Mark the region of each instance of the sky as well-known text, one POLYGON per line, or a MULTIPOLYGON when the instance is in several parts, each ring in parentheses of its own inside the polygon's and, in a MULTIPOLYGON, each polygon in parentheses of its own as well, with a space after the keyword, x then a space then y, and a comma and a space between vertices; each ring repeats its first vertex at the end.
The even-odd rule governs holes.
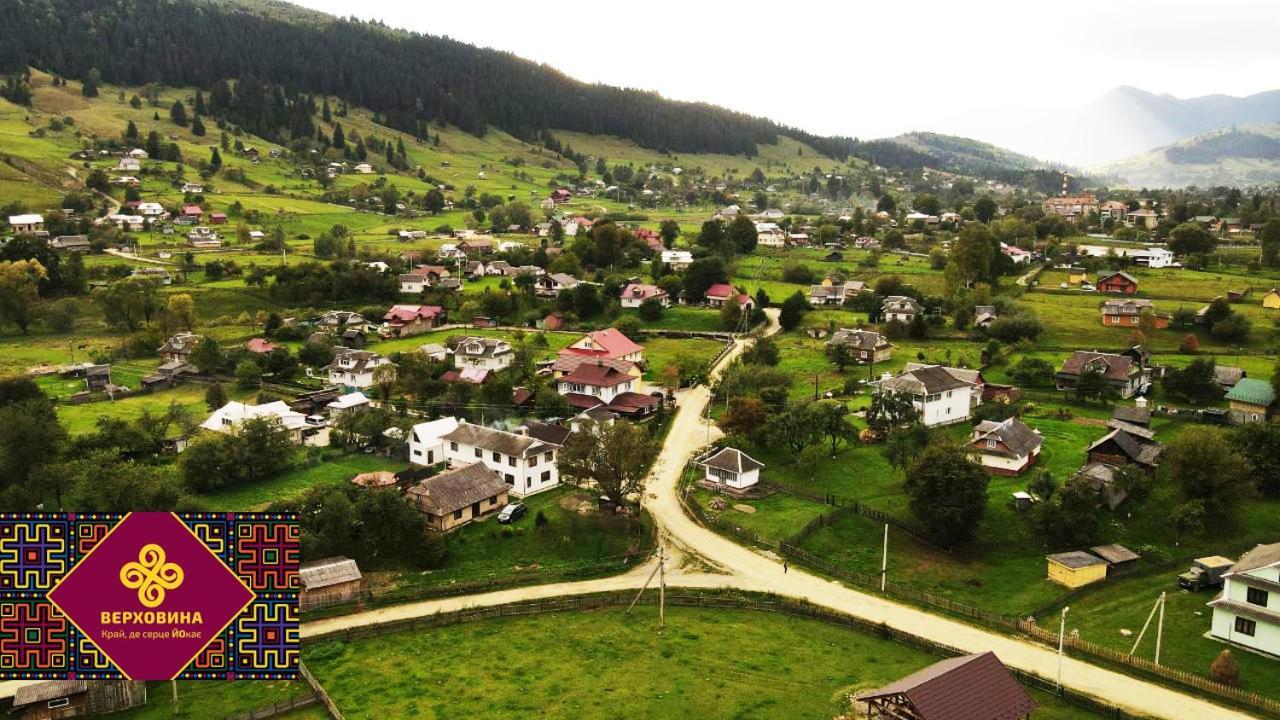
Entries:
POLYGON ((874 3, 806 0, 731 3, 661 0, 636 3, 561 1, 550 3, 477 0, 426 3, 403 0, 294 0, 298 4, 340 16, 382 20, 387 25, 507 51, 554 67, 580 80, 653 90, 671 98, 715 103, 818 133, 869 138, 923 130, 965 135, 1030 152, 1039 144, 1025 117, 1082 107, 1116 86, 1129 85, 1182 98, 1216 93, 1244 95, 1280 87, 1280 14, 1271 2, 1238 0, 1074 0, 1068 3, 991 0, 900 0, 874 3))

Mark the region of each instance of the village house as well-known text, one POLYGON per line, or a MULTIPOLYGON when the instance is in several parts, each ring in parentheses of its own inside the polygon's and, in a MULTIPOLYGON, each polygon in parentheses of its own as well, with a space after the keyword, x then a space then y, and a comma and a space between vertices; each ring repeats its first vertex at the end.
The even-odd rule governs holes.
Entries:
POLYGON ((1066 269, 1068 284, 1074 285, 1079 284, 1083 284, 1088 282, 1088 270, 1081 267, 1070 267, 1066 269))
POLYGON ((1099 204, 1092 192, 1085 192, 1074 196, 1067 195, 1047 197, 1042 204, 1043 211, 1047 215, 1056 215, 1071 223, 1082 217, 1092 214, 1096 214, 1099 210, 1099 204))
POLYGON ((378 332, 379 336, 385 338, 401 338, 424 333, 444 323, 446 318, 445 311, 442 307, 434 305, 406 305, 398 304, 392 306, 383 316, 383 323, 378 332))
POLYGON ((558 379, 575 372, 579 366, 585 363, 599 364, 627 374, 634 378, 636 382, 632 389, 639 390, 644 386, 642 381, 643 371, 639 365, 631 361, 620 359, 612 359, 573 354, 560 354, 550 366, 551 375, 553 379, 558 379))
POLYGON ((181 192, 185 194, 202 194, 204 190, 203 184, 188 182, 182 185, 181 192))
POLYGON ((1224 583, 1221 593, 1208 604, 1213 610, 1211 636, 1264 653, 1274 658, 1280 656, 1280 543, 1259 545, 1247 552, 1223 574, 1224 583))
POLYGON ((1043 444, 1041 435, 1014 416, 1001 422, 987 420, 980 422, 974 430, 968 446, 978 455, 980 463, 991 475, 1018 476, 1036 463, 1043 444))
POLYGON ((1126 214, 1126 224, 1132 227, 1137 227, 1149 230, 1154 228, 1159 222, 1159 214, 1153 210, 1148 208, 1140 208, 1126 214))
POLYGON ((1128 203, 1112 200, 1108 200, 1099 205, 1099 217, 1103 219, 1111 218, 1112 219, 1122 220, 1129 211, 1128 203))
POLYGON ((679 272, 683 272, 693 261, 693 257, 691 252, 684 250, 663 250, 660 257, 662 263, 668 265, 672 271, 679 272))
POLYGON ((494 250, 494 243, 492 238, 484 237, 473 237, 463 240, 457 244, 457 250, 468 257, 479 256, 487 256, 493 254, 494 250))
POLYGON ((87 236, 83 235, 64 235, 56 237, 49 241, 49 247, 53 249, 68 252, 88 252, 91 248, 91 244, 87 236))
POLYGON ((579 281, 571 275, 564 273, 547 273, 536 278, 534 292, 536 296, 552 298, 558 296, 562 291, 575 289, 579 281))
POLYGON ((1068 390, 1074 388, 1082 374, 1089 371, 1099 373, 1104 381, 1123 399, 1128 399, 1141 392, 1150 385, 1151 379, 1150 372, 1143 363, 1128 355, 1077 350, 1065 360, 1061 368, 1056 375, 1056 385, 1058 390, 1068 390))
POLYGON ((1020 248, 1015 245, 1000 243, 1001 252, 1012 260, 1016 264, 1023 265, 1028 264, 1033 260, 1034 254, 1027 250, 1020 248))
POLYGON ((1157 329, 1163 329, 1168 327, 1170 318, 1167 314, 1156 313, 1154 301, 1138 298, 1128 298, 1123 300, 1115 299, 1105 301, 1101 309, 1103 326, 1137 328, 1140 324, 1143 313, 1152 313, 1153 326, 1157 329))
MULTIPOLYGON (((970 384, 973 388, 971 396, 971 407, 975 407, 981 404, 986 393, 987 383, 980 370, 953 367, 941 366, 944 370, 960 381, 970 384)), ((933 366, 922 363, 909 361, 903 365, 903 371, 913 371, 933 366)))
POLYGON ((137 213, 148 219, 159 218, 167 216, 167 212, 161 204, 156 202, 140 202, 135 209, 137 213))
POLYGON ((739 307, 749 311, 754 308, 754 300, 747 294, 740 292, 731 285, 724 283, 717 283, 709 287, 704 296, 707 303, 714 307, 722 307, 731 297, 737 297, 739 307))
POLYGON ((8 712, 21 720, 62 720, 67 718, 94 717, 146 705, 146 682, 120 679, 74 679, 32 682, 21 685, 14 691, 12 705, 8 712))
POLYGON ((461 421, 456 429, 441 436, 447 461, 452 468, 479 462, 500 474, 512 495, 523 497, 556 487, 560 481, 555 456, 561 447, 531 436, 493 429, 461 421))
POLYGON ((391 364, 391 360, 375 352, 345 348, 335 348, 335 359, 325 368, 328 372, 328 381, 332 384, 355 388, 368 388, 374 385, 375 370, 380 367, 391 364))
POLYGON ((192 221, 198 221, 204 214, 203 208, 199 205, 193 204, 182 205, 180 214, 182 218, 192 221))
POLYGON ((591 358, 620 359, 643 365, 644 359, 643 355, 644 347, 632 341, 616 328, 607 328, 587 333, 567 347, 560 351, 560 355, 577 355, 591 358))
POLYGON ((986 305, 974 306, 974 315, 973 326, 976 328, 981 328, 985 329, 999 317, 996 306, 986 305))
POLYGON ((905 370, 896 377, 885 374, 878 385, 878 392, 905 393, 910 397, 922 423, 928 427, 936 427, 966 421, 970 414, 974 385, 958 378, 941 366, 923 366, 910 370, 905 370))
POLYGON ((838 283, 833 282, 828 278, 820 284, 810 286, 809 295, 809 302, 813 305, 841 305, 847 300, 857 296, 867 290, 865 282, 850 280, 838 283))
POLYGON ((730 494, 743 494, 759 483, 760 472, 765 465, 739 450, 734 448, 721 448, 695 462, 704 468, 703 486, 716 490, 721 490, 730 494))
POLYGON ((1232 388, 1242 379, 1247 377, 1247 373, 1243 368, 1231 366, 1219 365, 1214 365, 1214 381, 1225 393, 1232 388))
POLYGON ((882 322, 898 322, 911 325, 917 315, 923 312, 923 307, 913 298, 906 296, 886 296, 882 304, 882 322))
POLYGON ((343 394, 328 403, 325 408, 331 418, 336 419, 344 415, 361 411, 369 408, 371 404, 369 398, 361 392, 355 391, 343 394))
POLYGON ((450 277, 451 273, 446 267, 438 265, 422 265, 414 268, 398 276, 401 294, 418 294, 429 288, 441 285, 443 280, 450 277))
POLYGON ((764 247, 781 248, 786 246, 787 242, 787 233, 775 223, 771 222, 756 222, 755 227, 757 234, 757 244, 764 247))
POLYGON ((278 347, 264 338, 253 338, 245 344, 245 348, 247 352, 258 355, 266 355, 272 353, 278 347))
POLYGON ((1115 271, 1108 274, 1101 275, 1098 279, 1096 285, 1097 291, 1101 293, 1133 295, 1138 292, 1138 280, 1124 271, 1115 271))
POLYGON ((831 354, 836 346, 843 346, 848 348, 856 363, 862 364, 883 362, 891 359, 893 346, 885 336, 877 332, 867 330, 842 328, 836 331, 826 343, 827 352, 831 354))
POLYGON ((1261 304, 1264 309, 1280 309, 1280 289, 1273 288, 1261 296, 1261 304))
POLYGON ((647 300, 653 299, 658 301, 665 307, 670 306, 670 297, 664 289, 655 285, 638 283, 630 283, 623 289, 620 298, 621 306, 625 308, 637 308, 647 300))
POLYGON ((508 341, 498 338, 468 336, 460 338, 450 338, 448 342, 453 352, 454 366, 459 369, 473 368, 489 370, 494 372, 502 370, 510 366, 515 356, 514 348, 508 341))
POLYGON ((113 169, 117 172, 139 172, 141 169, 141 163, 138 158, 128 157, 122 157, 117 162, 113 169))
POLYGON ((426 524, 432 531, 447 532, 496 512, 507 504, 509 490, 508 485, 497 472, 482 463, 473 463, 455 468, 427 478, 405 491, 406 500, 426 516, 426 524))
POLYGON ((1150 474, 1154 474, 1158 466, 1160 457, 1164 448, 1163 444, 1154 439, 1155 432, 1147 428, 1125 425, 1120 425, 1086 447, 1086 455, 1088 463, 1102 463, 1113 466, 1134 465, 1150 474))
POLYGON ((441 438, 457 429, 459 422, 455 417, 444 417, 438 419, 416 424, 412 427, 409 442, 409 458, 411 462, 425 466, 432 466, 446 462, 446 456, 444 442, 441 438))
POLYGON ((355 560, 339 556, 300 563, 298 570, 301 589, 299 601, 301 610, 307 610, 356 600, 360 598, 363 587, 363 578, 355 560))
POLYGON ((867 718, 915 720, 1027 720, 1039 706, 1018 681, 991 651, 945 659, 883 687, 858 693, 854 698, 867 706, 867 718))
POLYGON ((166 365, 179 365, 188 364, 192 353, 203 338, 203 336, 190 333, 178 333, 167 340, 163 346, 157 349, 162 361, 162 367, 166 365))
POLYGON ((31 234, 44 231, 44 219, 42 215, 36 214, 20 214, 8 216, 8 221, 11 231, 16 234, 31 234))
POLYGON ((1251 378, 1240 378, 1225 396, 1229 407, 1229 417, 1233 423, 1240 424, 1265 422, 1276 399, 1275 392, 1269 382, 1251 378))
POLYGON ((231 401, 216 410, 200 425, 201 429, 222 433, 232 433, 248 419, 267 419, 275 421, 288 432, 291 439, 295 444, 317 447, 326 447, 329 443, 329 432, 326 426, 313 424, 307 421, 306 416, 293 410, 283 400, 259 405, 250 405, 235 401, 231 401))
POLYGON ((1144 249, 1131 252, 1127 254, 1137 265, 1155 269, 1177 266, 1174 253, 1164 248, 1158 247, 1149 247, 1144 249))

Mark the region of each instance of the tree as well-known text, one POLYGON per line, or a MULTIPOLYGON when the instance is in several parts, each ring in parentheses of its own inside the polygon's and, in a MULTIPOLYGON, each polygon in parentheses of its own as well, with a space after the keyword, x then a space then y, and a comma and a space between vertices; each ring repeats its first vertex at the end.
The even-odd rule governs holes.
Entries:
POLYGON ((91 98, 98 97, 101 80, 101 74, 97 68, 92 68, 86 73, 82 83, 82 87, 81 91, 83 97, 91 98))
POLYGON ((817 431, 829 441, 831 457, 834 459, 840 444, 857 436, 857 430, 848 420, 850 414, 848 407, 844 403, 833 400, 827 400, 812 404, 812 412, 817 431))
POLYGON ((209 165, 210 169, 215 173, 219 171, 222 165, 222 159, 217 147, 213 147, 211 153, 211 157, 209 165))
POLYGON ((424 197, 424 208, 433 215, 438 214, 444 210, 445 206, 445 198, 442 192, 437 188, 433 188, 428 190, 424 197))
POLYGON ((1231 518, 1250 484, 1251 467, 1243 455, 1223 431, 1203 426, 1193 426, 1187 428, 1167 445, 1161 463, 1170 481, 1181 489, 1185 499, 1203 501, 1207 520, 1225 521, 1231 518))
POLYGON ((46 312, 46 321, 55 332, 62 333, 67 333, 72 330, 80 312, 80 307, 76 300, 69 298, 63 298, 53 303, 46 312))
POLYGON ((179 458, 178 466, 185 485, 194 492, 202 492, 224 486, 269 479, 291 465, 296 450, 289 431, 274 417, 244 419, 231 433, 207 433, 196 436, 179 458))
POLYGON ((1193 222, 1188 222, 1175 227, 1170 233, 1167 248, 1178 255, 1206 254, 1213 252, 1216 246, 1216 240, 1212 235, 1198 224, 1193 222))
POLYGON ((31 388, 38 390, 29 379, 5 381, 0 391, 0 489, 4 494, 6 507, 10 509, 31 509, 44 499, 41 492, 30 485, 43 468, 57 461, 68 435, 58 422, 56 409, 51 401, 41 393, 38 397, 31 396, 31 388))
POLYGON ((1205 507, 1203 501, 1197 500, 1191 500, 1175 506, 1169 513, 1168 520, 1175 530, 1175 545, 1180 545, 1181 540, 1184 535, 1195 535, 1203 532, 1204 528, 1205 507))
POLYGON ((1048 361, 1040 358, 1030 357, 1024 357, 1010 369, 1010 375, 1020 386, 1045 387, 1052 385, 1056 374, 1054 366, 1048 361))
POLYGON ((0 261, 0 320, 15 324, 25 335, 34 316, 35 310, 39 303, 39 284, 48 277, 47 269, 37 260, 0 261))
POLYGON ((999 246, 989 227, 985 225, 972 223, 964 226, 956 240, 952 244, 945 273, 949 285, 953 288, 968 287, 977 282, 990 282, 994 280, 993 265, 993 257, 999 246))
POLYGON ((926 448, 908 473, 903 489, 910 497, 909 505, 913 514, 922 524, 931 537, 947 546, 967 542, 975 536, 987 505, 987 488, 990 478, 980 465, 974 462, 964 448, 948 444, 938 444, 926 448))
POLYGON ((206 136, 206 129, 200 116, 201 115, 195 115, 192 121, 191 131, 194 136, 201 137, 206 136))
POLYGON ((905 474, 928 445, 929 439, 929 432, 927 427, 917 421, 908 425, 893 427, 887 433, 885 446, 882 451, 891 466, 905 474))
POLYGON ((1092 367, 1086 367, 1079 373, 1074 390, 1076 399, 1081 402, 1086 402, 1091 398, 1095 398, 1103 403, 1113 401, 1117 396, 1116 390, 1108 383, 1100 370, 1092 367))
POLYGON ((975 216, 981 223, 989 223, 995 216, 998 211, 998 207, 995 201, 986 195, 977 199, 974 203, 973 208, 975 216))
POLYGON ((682 284, 685 299, 691 302, 701 302, 705 296, 706 291, 714 284, 725 282, 728 278, 723 261, 718 257, 706 257, 694 260, 684 272, 682 284))
POLYGON ((1100 523, 1100 505, 1097 492, 1085 482, 1069 482, 1058 491, 1053 499, 1042 502, 1035 508, 1032 520, 1039 533, 1051 544, 1062 545, 1089 544, 1096 540, 1100 523))
POLYGON ((638 316, 643 320, 647 322, 655 322, 661 319, 665 311, 665 307, 661 300, 654 298, 648 298, 641 303, 638 309, 638 316))
POLYGON ((1198 403, 1211 402, 1220 398, 1222 393, 1215 376, 1215 361, 1211 358, 1197 358, 1183 368, 1168 368, 1162 381, 1165 391, 1172 397, 1198 403))
POLYGON ((738 215, 730 224, 726 233, 727 239, 731 241, 739 254, 748 254, 754 251, 757 245, 758 237, 754 222, 745 215, 738 215))
POLYGON ((788 447, 797 460, 802 452, 819 438, 819 432, 811 406, 799 405, 784 410, 772 416, 765 424, 765 431, 770 438, 788 447))
POLYGON ((595 425, 589 429, 571 434, 559 454, 558 465, 561 475, 580 483, 594 480, 600 491, 619 507, 629 495, 642 493, 645 479, 648 474, 648 461, 656 454, 657 444, 647 429, 630 423, 616 422, 611 424, 595 425))
POLYGON ((258 387, 261 383, 262 372, 258 364, 251 359, 246 358, 237 364, 235 370, 235 376, 239 387, 243 389, 247 389, 258 387))
POLYGON ((199 342, 191 355, 191 362, 203 375, 211 375, 219 371, 227 359, 218 340, 205 335, 199 342))
POLYGON ((1252 468, 1251 476, 1260 494, 1270 498, 1280 497, 1280 426, 1273 423, 1246 423, 1233 432, 1233 440, 1252 468))
POLYGON ((1036 472, 1035 476, 1028 484, 1027 488, 1029 492, 1045 503, 1051 501, 1058 488, 1058 484, 1056 480, 1048 470, 1041 469, 1036 472))
POLYGON ((167 308, 168 314, 174 321, 182 324, 188 332, 192 331, 196 322, 196 317, 193 298, 189 293, 176 293, 169 297, 167 308))
POLYGON ((719 313, 719 319, 721 327, 726 330, 732 331, 738 328, 743 317, 743 310, 737 297, 736 294, 728 298, 721 306, 719 313))
POLYGON ((809 308, 807 299, 797 290, 783 302, 779 317, 779 322, 783 330, 789 331, 796 328, 809 308))
POLYGON ((780 362, 780 350, 772 337, 764 336, 759 338, 742 352, 741 358, 744 364, 774 367, 780 362))
POLYGON ((729 400, 728 410, 718 422, 719 427, 728 435, 739 435, 750 436, 763 428, 767 420, 768 411, 764 403, 759 398, 743 397, 734 397, 729 400))
POLYGON ((926 193, 921 193, 913 198, 913 206, 914 210, 920 213, 936 216, 940 214, 942 210, 941 202, 936 196, 926 193))
POLYGON ((1280 259, 1280 218, 1272 218, 1266 221, 1261 231, 1260 236, 1262 263, 1268 267, 1274 267, 1280 259))
POLYGON ((680 227, 678 221, 671 219, 662 221, 659 227, 659 233, 662 243, 665 248, 670 249, 680 234, 680 227))
POLYGON ((891 429, 915 422, 918 418, 919 414, 910 396, 904 393, 881 391, 874 394, 865 415, 866 424, 871 431, 882 437, 886 435, 891 429))
POLYGON ((1194 333, 1187 333, 1183 338, 1179 346, 1179 352, 1185 354, 1194 354, 1198 352, 1200 348, 1200 342, 1194 333))
POLYGON ((718 250, 724 237, 724 227, 720 221, 714 219, 703 222, 697 239, 697 243, 702 246, 714 250, 718 250))
POLYGON ((187 126, 188 120, 185 107, 181 100, 175 100, 170 109, 170 117, 173 122, 180 126, 187 126))
POLYGON ((839 342, 831 346, 830 358, 832 362, 837 368, 839 372, 843 373, 847 367, 851 366, 856 362, 856 358, 847 343, 839 342))
POLYGON ((210 384, 206 390, 205 397, 206 406, 211 411, 217 410, 228 403, 228 397, 224 387, 221 383, 215 382, 210 384))
POLYGON ((1223 649, 1211 663, 1209 671, 1210 678, 1216 682, 1235 687, 1239 685, 1240 674, 1238 665, 1229 649, 1223 649))

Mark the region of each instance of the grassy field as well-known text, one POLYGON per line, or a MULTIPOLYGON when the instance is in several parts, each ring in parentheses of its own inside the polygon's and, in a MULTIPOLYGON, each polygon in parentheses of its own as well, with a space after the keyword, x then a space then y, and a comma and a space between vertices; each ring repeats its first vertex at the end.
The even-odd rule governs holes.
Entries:
POLYGON ((299 467, 267 480, 255 484, 231 486, 199 496, 211 509, 219 511, 245 511, 260 510, 273 502, 294 499, 314 487, 347 483, 357 474, 385 470, 400 471, 407 465, 404 461, 391 460, 376 454, 351 454, 337 457, 317 465, 299 467))
MULTIPOLYGON (((666 632, 658 632, 654 608, 641 607, 629 616, 616 608, 477 622, 386 636, 346 644, 332 641, 308 649, 303 656, 347 717, 497 718, 534 713, 542 717, 603 718, 664 718, 683 716, 706 718, 830 718, 845 707, 849 694, 878 686, 921 668, 939 659, 883 639, 788 616, 740 611, 669 608, 666 632)), ((1036 717, 1057 720, 1091 717, 1038 693, 1036 717)))
MULTIPOLYGON (((211 720, 268 706, 278 702, 287 702, 291 697, 309 695, 312 688, 304 681, 184 681, 177 682, 178 701, 176 710, 173 703, 171 685, 166 682, 148 683, 146 706, 110 716, 124 720, 165 720, 176 717, 211 720)), ((276 716, 284 720, 321 720, 328 717, 322 706, 318 704, 276 716)))

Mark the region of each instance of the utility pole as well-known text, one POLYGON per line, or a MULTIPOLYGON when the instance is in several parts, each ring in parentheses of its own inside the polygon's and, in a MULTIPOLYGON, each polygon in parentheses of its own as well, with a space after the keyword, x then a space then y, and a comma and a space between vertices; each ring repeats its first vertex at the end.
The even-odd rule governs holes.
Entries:
POLYGON ((656 575, 659 577, 659 630, 665 629, 665 557, 664 546, 660 539, 657 552, 658 563, 638 592, 626 611, 629 614, 656 575))
POLYGON ((1159 605, 1160 611, 1157 629, 1156 642, 1154 661, 1157 666, 1160 664, 1160 657, 1163 625, 1166 597, 1166 593, 1162 591, 1159 601, 1159 605))
POLYGON ((1062 686, 1062 673, 1065 630, 1065 619, 1069 610, 1069 606, 1065 606, 1061 611, 1059 641, 1058 656, 1057 683, 1059 692, 1061 692, 1062 686))
POLYGON ((889 525, 887 522, 884 527, 884 534, 882 560, 882 565, 880 590, 883 594, 886 588, 887 568, 887 556, 889 536, 889 525))
POLYGON ((171 679, 172 699, 173 714, 177 716, 179 707, 178 702, 178 694, 177 690, 176 679, 171 679))

